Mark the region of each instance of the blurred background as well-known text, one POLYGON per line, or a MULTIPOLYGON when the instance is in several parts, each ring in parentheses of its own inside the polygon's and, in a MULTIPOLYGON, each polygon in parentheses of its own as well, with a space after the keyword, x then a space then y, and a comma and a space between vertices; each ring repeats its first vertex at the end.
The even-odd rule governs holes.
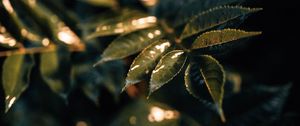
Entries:
MULTIPOLYGON (((0 126, 97 126, 101 125, 122 126, 132 125, 143 126, 150 126, 154 125, 163 126, 187 126, 226 125, 247 126, 260 125, 267 126, 271 125, 280 126, 295 126, 299 125, 298 117, 300 117, 298 109, 300 105, 297 100, 299 95, 299 82, 297 78, 299 68, 296 53, 298 32, 296 27, 299 21, 297 13, 298 4, 294 1, 283 1, 275 0, 271 1, 263 0, 246 0, 245 5, 251 7, 262 7, 263 11, 253 14, 238 27, 250 31, 257 31, 261 30, 264 33, 260 36, 252 38, 247 42, 224 55, 216 56, 216 57, 230 73, 233 77, 228 81, 240 81, 241 85, 239 89, 236 93, 225 93, 224 104, 223 106, 227 120, 227 123, 220 123, 217 114, 209 108, 209 104, 205 102, 201 102, 189 95, 185 89, 183 79, 179 77, 173 80, 167 85, 163 87, 148 100, 144 97, 147 87, 146 81, 137 86, 129 88, 126 92, 120 93, 119 92, 123 85, 119 79, 124 75, 129 68, 128 63, 135 57, 131 57, 123 61, 116 61, 108 63, 103 66, 95 68, 98 72, 90 72, 82 74, 75 80, 80 85, 71 90, 68 97, 64 99, 52 92, 41 78, 38 67, 34 67, 32 72, 30 85, 8 112, 4 115, 4 95, 1 91, 1 115, 0 126), (82 86, 88 80, 93 80, 92 84, 101 83, 96 85, 88 86, 82 86), (102 84, 102 81, 112 77, 110 84, 102 84)), ((39 0, 48 7, 58 6, 63 8, 64 10, 73 12, 83 19, 87 19, 98 13, 103 12, 103 8, 83 2, 84 0, 71 1, 65 0, 39 0)), ((73 62, 80 64, 82 60, 90 60, 84 64, 91 65, 98 60, 101 52, 108 45, 104 44, 96 48, 92 48, 93 51, 86 54, 76 53, 72 55, 73 62)), ((132 6, 137 7, 143 10, 148 10, 137 0, 120 0, 120 3, 125 6, 132 6)), ((114 37, 98 38, 96 41, 111 41, 114 37)), ((177 2, 177 0, 165 0, 168 1, 177 2)), ((81 35, 83 31, 77 29, 81 35)), ((91 47, 96 46, 91 43, 91 47)), ((230 89, 233 87, 226 87, 230 89)))

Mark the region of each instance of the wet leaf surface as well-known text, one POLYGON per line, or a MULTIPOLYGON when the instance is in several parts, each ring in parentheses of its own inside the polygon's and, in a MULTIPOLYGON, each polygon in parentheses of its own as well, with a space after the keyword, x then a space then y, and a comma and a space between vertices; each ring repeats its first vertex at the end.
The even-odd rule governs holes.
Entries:
POLYGON ((136 53, 142 50, 149 45, 155 41, 159 39, 164 35, 161 29, 157 28, 148 28, 150 29, 146 29, 130 33, 119 37, 112 42, 111 43, 104 51, 102 55, 102 59, 96 64, 99 64, 108 61, 125 58, 126 57, 136 53))
POLYGON ((150 45, 141 52, 134 60, 128 72, 126 80, 126 84, 123 90, 124 90, 131 85, 135 84, 145 79, 145 76, 149 74, 155 67, 159 60, 162 56, 163 55, 168 52, 172 49, 172 43, 167 40, 158 40, 158 41, 150 45))
POLYGON ((150 90, 149 95, 150 95, 164 85, 174 78, 181 70, 183 67, 186 61, 187 57, 186 53, 182 50, 175 50, 166 54, 162 57, 157 65, 153 71, 152 71, 150 83, 150 90))

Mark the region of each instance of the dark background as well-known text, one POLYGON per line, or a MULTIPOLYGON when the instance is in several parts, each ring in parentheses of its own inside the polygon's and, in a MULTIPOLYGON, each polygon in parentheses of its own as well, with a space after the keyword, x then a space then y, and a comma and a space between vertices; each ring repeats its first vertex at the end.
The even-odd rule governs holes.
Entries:
MULTIPOLYGON (((300 33, 298 28, 299 24, 299 10, 298 12, 299 5, 296 1, 280 0, 257 0, 254 2, 249 2, 250 7, 262 7, 264 10, 258 13, 252 15, 243 23, 241 27, 247 30, 253 31, 262 30, 263 34, 261 36, 253 38, 246 46, 239 48, 229 53, 231 54, 221 61, 222 63, 231 66, 247 74, 253 75, 257 82, 270 85, 280 85, 288 83, 293 83, 286 105, 284 107, 284 113, 295 113, 296 115, 289 117, 291 122, 290 124, 295 126, 300 123, 295 119, 300 117, 298 109, 300 105, 298 101, 299 99, 300 93, 299 81, 295 78, 299 78, 299 68, 298 57, 299 52, 298 45, 300 33)), ((82 101, 81 105, 86 103, 85 107, 90 107, 87 109, 77 111, 83 116, 92 117, 96 120, 101 121, 108 121, 104 119, 109 119, 112 114, 107 114, 107 117, 103 119, 99 119, 98 116, 94 116, 88 115, 94 110, 103 113, 109 113, 110 110, 115 109, 119 110, 123 108, 113 108, 118 106, 116 105, 109 104, 111 100, 109 96, 101 96, 102 101, 108 101, 103 103, 102 107, 112 108, 105 110, 99 110, 92 104, 80 95, 74 94, 70 98, 70 102, 75 101, 82 101)), ((72 111, 74 109, 80 107, 80 104, 74 104, 64 109, 69 113, 59 111, 54 113, 62 120, 73 120, 68 117, 77 113, 72 111)), ((32 102, 32 104, 27 104, 36 107, 46 108, 49 106, 42 106, 45 104, 39 104, 34 101, 28 101, 28 103, 32 102)), ((60 100, 54 99, 48 99, 49 102, 61 102, 60 100)), ((33 96, 29 90, 23 95, 33 96)), ((50 104, 60 106, 60 103, 50 104)), ((68 125, 69 121, 64 122, 68 125)), ((126 97, 122 100, 128 100, 126 97)), ((30 90, 36 90, 35 88, 30 90)), ((6 124, 0 124, 1 126, 6 124)))

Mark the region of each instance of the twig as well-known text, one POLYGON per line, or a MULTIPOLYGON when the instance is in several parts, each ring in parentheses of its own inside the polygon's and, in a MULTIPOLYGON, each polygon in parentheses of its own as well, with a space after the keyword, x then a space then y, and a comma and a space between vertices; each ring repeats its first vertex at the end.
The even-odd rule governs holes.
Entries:
MULTIPOLYGON (((28 54, 32 54, 48 52, 56 51, 57 46, 53 44, 50 45, 46 47, 40 47, 30 48, 26 48, 22 47, 22 48, 16 50, 2 51, 0 53, 0 57, 4 57, 13 55, 28 54)), ((74 46, 69 46, 69 51, 72 52, 81 52, 85 50, 85 45, 83 44, 79 44, 74 46)))

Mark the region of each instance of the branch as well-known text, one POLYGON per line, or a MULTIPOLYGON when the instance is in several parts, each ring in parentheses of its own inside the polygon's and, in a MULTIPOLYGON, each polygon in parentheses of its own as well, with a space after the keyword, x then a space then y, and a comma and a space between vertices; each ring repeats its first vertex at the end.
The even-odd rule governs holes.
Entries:
MULTIPOLYGON (((50 45, 46 47, 40 47, 30 48, 26 48, 22 47, 22 48, 16 50, 2 51, 0 53, 0 57, 5 57, 14 55, 27 54, 32 54, 48 52, 56 51, 57 46, 53 44, 50 45)), ((83 44, 79 44, 77 45, 69 46, 69 51, 72 52, 80 52, 85 51, 85 45, 83 44)))

